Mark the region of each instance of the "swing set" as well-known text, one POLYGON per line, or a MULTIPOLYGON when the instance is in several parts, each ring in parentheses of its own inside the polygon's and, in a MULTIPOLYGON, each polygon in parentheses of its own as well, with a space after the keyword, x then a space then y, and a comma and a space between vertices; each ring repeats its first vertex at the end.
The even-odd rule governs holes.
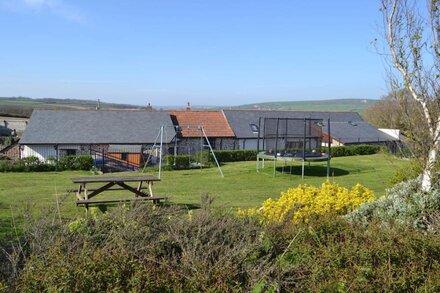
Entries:
POLYGON ((202 157, 203 159, 203 151, 208 147, 210 154, 211 154, 222 177, 225 177, 217 159, 210 142, 206 134, 204 127, 199 125, 172 126, 166 125, 161 125, 153 145, 149 151, 148 149, 148 156, 142 171, 144 172, 149 162, 153 162, 153 157, 158 158, 158 174, 158 178, 161 179, 162 168, 164 155, 171 152, 167 141, 174 143, 173 150, 174 159, 177 155, 178 143, 178 136, 182 131, 182 129, 193 129, 199 131, 200 135, 200 149, 195 156, 192 155, 190 146, 187 149, 188 160, 190 160, 189 165, 191 166, 203 168, 202 157), (167 139, 169 136, 168 129, 172 127, 172 140, 167 139), (165 146, 166 152, 163 153, 165 146), (194 157, 196 160, 191 161, 194 157))

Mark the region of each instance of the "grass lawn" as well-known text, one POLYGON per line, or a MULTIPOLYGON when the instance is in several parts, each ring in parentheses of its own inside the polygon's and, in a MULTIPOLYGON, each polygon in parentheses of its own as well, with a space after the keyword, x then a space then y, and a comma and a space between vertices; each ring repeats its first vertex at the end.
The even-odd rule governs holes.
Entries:
MULTIPOLYGON (((285 168, 286 174, 281 174, 281 167, 273 178, 273 163, 266 161, 266 167, 256 174, 256 162, 244 162, 228 163, 222 166, 225 177, 221 178, 217 168, 212 168, 200 170, 164 171, 162 175, 162 181, 155 184, 154 190, 157 195, 164 195, 169 197, 170 202, 178 204, 186 204, 197 207, 201 195, 208 194, 216 198, 214 205, 219 207, 230 208, 258 207, 267 197, 277 198, 281 192, 302 183, 300 162, 296 162, 292 170, 293 175, 287 174, 290 168, 285 168)), ((63 217, 71 217, 84 214, 84 208, 76 208, 74 194, 66 195, 66 190, 78 187, 70 182, 70 178, 78 176, 92 176, 89 172, 71 171, 64 172, 30 173, 0 173, 0 235, 11 230, 11 221, 13 217, 20 224, 19 215, 23 214, 23 209, 28 208, 35 213, 45 208, 56 212, 56 197, 62 201, 60 210, 63 217)), ((341 157, 332 159, 332 180, 348 187, 360 183, 374 190, 378 196, 384 193, 389 178, 393 171, 407 162, 385 154, 377 154, 368 156, 341 157)), ((306 167, 304 183, 318 185, 325 181, 326 163, 312 163, 311 167, 306 167)), ((125 195, 116 192, 108 193, 108 197, 120 197, 125 195)), ((278 162, 279 167, 283 164, 278 162)))

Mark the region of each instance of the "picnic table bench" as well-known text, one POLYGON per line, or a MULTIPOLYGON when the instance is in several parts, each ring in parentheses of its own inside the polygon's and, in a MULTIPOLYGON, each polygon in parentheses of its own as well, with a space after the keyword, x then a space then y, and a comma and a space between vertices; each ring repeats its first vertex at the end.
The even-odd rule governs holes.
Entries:
POLYGON ((87 209, 89 204, 93 204, 117 202, 139 201, 144 200, 152 200, 155 204, 167 198, 163 197, 155 197, 153 193, 153 182, 161 180, 153 176, 145 175, 140 175, 138 176, 98 176, 80 177, 70 178, 73 183, 79 184, 79 188, 75 190, 68 190, 71 192, 75 192, 77 199, 76 205, 84 205, 87 209), (101 193, 107 191, 117 191, 126 190, 135 194, 135 198, 106 199, 92 200, 90 199, 101 193), (88 184, 99 184, 100 186, 96 188, 88 188, 88 184), (129 182, 136 182, 137 186, 135 187, 128 185, 129 182), (148 193, 144 192, 143 189, 148 189, 148 193), (145 182, 147 186, 143 186, 145 182))

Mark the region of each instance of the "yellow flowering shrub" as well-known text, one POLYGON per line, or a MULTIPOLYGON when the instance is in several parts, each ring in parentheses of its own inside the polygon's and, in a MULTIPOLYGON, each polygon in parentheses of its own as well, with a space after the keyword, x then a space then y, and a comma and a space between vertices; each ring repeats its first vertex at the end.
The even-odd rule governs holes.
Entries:
POLYGON ((323 215, 333 214, 338 215, 343 215, 357 208, 363 203, 371 201, 375 198, 374 192, 358 183, 349 190, 337 184, 328 181, 322 184, 320 188, 306 185, 300 185, 295 188, 289 188, 286 192, 282 192, 279 200, 268 199, 263 203, 261 208, 244 210, 239 210, 239 215, 243 216, 260 217, 264 220, 280 222, 289 217, 296 222, 306 222, 313 217, 323 215))

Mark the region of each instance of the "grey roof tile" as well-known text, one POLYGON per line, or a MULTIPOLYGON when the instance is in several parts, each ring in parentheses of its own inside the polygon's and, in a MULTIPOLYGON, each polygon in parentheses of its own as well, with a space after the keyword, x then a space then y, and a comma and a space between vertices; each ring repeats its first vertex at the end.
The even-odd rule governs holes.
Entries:
MULTIPOLYGON (((343 143, 357 143, 380 142, 396 140, 380 131, 373 126, 364 121, 360 115, 356 112, 340 112, 308 111, 298 111, 260 110, 223 110, 226 117, 237 138, 241 139, 248 138, 257 138, 259 134, 252 131, 251 124, 259 125, 259 118, 300 118, 323 119, 325 124, 329 118, 331 125, 331 135, 335 138, 343 143), (350 120, 353 124, 348 123, 350 120)), ((322 129, 326 133, 326 126, 322 129)))
POLYGON ((171 131, 174 136, 174 128, 169 114, 162 112, 132 111, 109 111, 101 110, 97 111, 81 110, 76 111, 66 110, 34 110, 20 142, 22 144, 133 144, 154 143, 161 125, 165 125, 170 126, 167 142, 172 140, 171 131))

